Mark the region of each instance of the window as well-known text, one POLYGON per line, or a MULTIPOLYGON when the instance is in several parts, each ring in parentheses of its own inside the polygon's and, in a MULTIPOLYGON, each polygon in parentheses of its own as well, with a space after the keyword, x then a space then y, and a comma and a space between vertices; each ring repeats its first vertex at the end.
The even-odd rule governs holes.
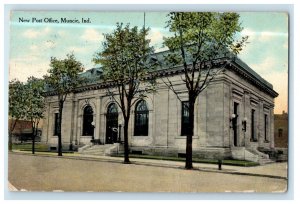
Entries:
POLYGON ((266 113, 264 116, 264 133, 265 141, 268 141, 268 116, 266 113))
POLYGON ((278 129, 278 137, 282 137, 283 135, 283 129, 279 128, 281 129, 278 129))
POLYGON ((234 146, 238 146, 238 115, 239 117, 238 112, 239 104, 235 102, 234 103, 234 109, 235 119, 234 117, 232 123, 233 121, 234 140, 234 146))
POLYGON ((148 136, 148 121, 149 113, 146 102, 143 100, 142 100, 137 103, 135 111, 135 118, 134 135, 137 136, 148 136))
POLYGON ((93 110, 91 106, 89 105, 84 108, 83 121, 83 134, 81 135, 86 136, 93 136, 94 132, 94 126, 92 125, 93 119, 93 110))
POLYGON ((182 101, 182 106, 181 123, 181 135, 184 136, 188 135, 189 131, 189 103, 188 101, 184 101, 183 103, 182 101))
POLYGON ((107 114, 118 114, 118 109, 116 104, 114 103, 113 103, 109 105, 107 112, 107 114))
POLYGON ((117 142, 118 138, 118 133, 116 130, 118 127, 118 109, 116 104, 115 103, 111 103, 108 107, 107 111, 106 120, 106 144, 112 144, 116 142, 117 142))
POLYGON ((253 108, 251 111, 251 141, 255 141, 253 142, 257 141, 256 134, 256 132, 255 127, 256 129, 255 121, 256 123, 255 115, 255 111, 253 108))
POLYGON ((58 135, 58 131, 59 121, 59 113, 55 113, 54 128, 54 135, 58 135))

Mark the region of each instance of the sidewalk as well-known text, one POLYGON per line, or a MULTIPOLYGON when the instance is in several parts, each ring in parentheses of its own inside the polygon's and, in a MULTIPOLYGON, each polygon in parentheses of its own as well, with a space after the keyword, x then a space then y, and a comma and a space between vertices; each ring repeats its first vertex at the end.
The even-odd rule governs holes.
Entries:
MULTIPOLYGON (((286 161, 281 163, 272 163, 261 166, 248 167, 234 166, 226 165, 222 165, 222 170, 218 170, 218 165, 214 164, 198 163, 193 163, 194 170, 199 170, 199 171, 220 173, 242 175, 255 176, 275 178, 282 179, 287 179, 287 175, 288 165, 286 161)), ((92 155, 85 155, 77 153, 69 154, 63 154, 63 157, 58 157, 56 153, 48 153, 38 152, 34 155, 29 152, 17 151, 13 151, 13 153, 33 156, 55 157, 65 159, 72 159, 92 161, 105 162, 112 162, 123 163, 123 157, 98 156, 92 155)), ((171 161, 150 159, 130 158, 131 163, 135 165, 155 166, 159 167, 174 168, 179 168, 184 169, 185 162, 171 161)))

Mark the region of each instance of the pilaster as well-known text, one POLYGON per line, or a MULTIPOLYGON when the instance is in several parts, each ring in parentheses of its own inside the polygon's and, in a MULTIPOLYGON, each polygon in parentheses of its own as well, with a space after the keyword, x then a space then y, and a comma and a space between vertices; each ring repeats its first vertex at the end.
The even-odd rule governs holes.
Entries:
POLYGON ((95 100, 96 106, 96 111, 95 109, 96 114, 95 121, 95 127, 94 138, 96 139, 100 139, 100 130, 101 126, 100 119, 100 113, 101 101, 99 97, 98 96, 95 100))
POLYGON ((265 141, 264 134, 264 112, 263 101, 261 98, 259 101, 259 109, 257 118, 258 118, 257 124, 258 132, 257 137, 258 135, 258 142, 259 146, 263 146, 264 144, 264 139, 265 141))
POLYGON ((78 100, 74 100, 73 102, 74 108, 73 125, 74 125, 73 128, 72 139, 73 139, 72 143, 76 145, 78 145, 78 141, 79 141, 77 137, 77 131, 78 123, 77 125, 78 119, 77 121, 78 117, 78 100))
POLYGON ((244 116, 246 120, 246 131, 244 131, 244 137, 243 146, 248 147, 250 146, 251 128, 251 110, 250 95, 249 91, 245 90, 244 93, 244 116))

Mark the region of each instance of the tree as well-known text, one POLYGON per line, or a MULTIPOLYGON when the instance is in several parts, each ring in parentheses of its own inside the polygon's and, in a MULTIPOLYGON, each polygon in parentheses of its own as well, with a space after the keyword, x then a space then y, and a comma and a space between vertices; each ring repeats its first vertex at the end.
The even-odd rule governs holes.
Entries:
POLYGON ((25 119, 29 120, 31 122, 32 134, 32 154, 36 153, 35 152, 35 140, 37 135, 39 122, 44 116, 44 108, 45 110, 44 98, 42 94, 44 90, 44 81, 36 78, 32 76, 28 78, 27 83, 23 86, 25 86, 25 93, 24 93, 26 97, 25 106, 26 113, 25 114, 25 119))
MULTIPOLYGON (((170 19, 167 22, 167 26, 172 34, 174 35, 171 37, 164 38, 164 44, 169 48, 170 53, 164 57, 170 66, 183 66, 184 77, 181 78, 187 89, 188 95, 189 125, 186 141, 186 160, 185 169, 193 169, 192 160, 192 137, 194 133, 194 107, 196 99, 201 92, 205 89, 214 78, 222 69, 216 60, 223 58, 225 62, 223 66, 224 68, 229 62, 227 57, 233 54, 238 54, 242 49, 246 42, 248 37, 243 37, 238 41, 235 40, 236 34, 242 30, 242 28, 239 23, 239 15, 235 13, 194 12, 187 13, 183 12, 172 12, 168 15, 170 19)), ((172 83, 168 80, 165 84, 179 97, 172 83)))
POLYGON ((112 82, 114 86, 106 88, 108 95, 112 97, 116 103, 121 109, 124 121, 124 163, 130 163, 129 158, 128 135, 128 130, 131 108, 136 102, 145 96, 145 94, 154 90, 154 81, 152 80, 148 81, 147 79, 154 67, 149 60, 150 55, 154 52, 154 48, 149 46, 150 40, 145 38, 150 30, 143 28, 139 31, 137 27, 130 28, 129 24, 123 27, 123 24, 117 24, 117 28, 110 34, 105 34, 105 40, 103 43, 103 51, 97 53, 93 61, 97 64, 103 64, 104 80, 107 82, 112 82), (113 89, 115 89, 115 94, 113 90, 113 89))
POLYGON ((25 117, 26 112, 25 103, 27 99, 25 93, 25 87, 23 83, 17 80, 13 80, 9 82, 9 115, 11 119, 11 123, 9 125, 9 139, 8 143, 9 147, 9 151, 12 151, 12 137, 14 129, 16 125, 19 120, 25 117))
POLYGON ((58 96, 59 107, 58 122, 58 156, 62 156, 62 142, 61 129, 62 119, 63 115, 62 115, 64 103, 68 94, 74 91, 75 88, 82 82, 82 78, 80 78, 78 74, 83 71, 83 67, 81 62, 77 61, 74 54, 67 54, 66 58, 61 60, 51 56, 50 65, 51 68, 48 71, 49 75, 44 76, 46 83, 51 91, 58 96))

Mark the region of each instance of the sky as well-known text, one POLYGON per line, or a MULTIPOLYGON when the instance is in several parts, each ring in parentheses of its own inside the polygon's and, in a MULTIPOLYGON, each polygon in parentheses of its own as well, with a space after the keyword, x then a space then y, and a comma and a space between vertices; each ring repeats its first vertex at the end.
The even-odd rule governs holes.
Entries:
MULTIPOLYGON (((41 77, 46 74, 49 67, 50 57, 56 57, 60 59, 65 58, 66 54, 73 52, 75 56, 84 66, 86 70, 98 66, 93 64, 92 60, 96 52, 102 50, 102 43, 104 39, 103 34, 112 32, 115 27, 117 22, 130 23, 131 26, 137 26, 142 27, 144 24, 144 12, 32 12, 15 11, 11 13, 10 30, 10 50, 9 73, 9 81, 15 78, 25 82, 29 76, 41 77), (61 23, 61 18, 65 18, 74 22, 77 20, 82 22, 82 18, 89 21, 85 23, 61 23), (60 23, 54 23, 55 19, 60 23)), ((274 90, 280 94, 275 100, 275 114, 283 111, 287 112, 288 84, 288 15, 285 13, 273 12, 241 12, 240 15, 240 22, 243 29, 241 36, 249 36, 249 42, 239 56, 245 62, 255 71, 272 84, 274 90)), ((168 37, 170 34, 165 26, 168 19, 166 12, 146 12, 145 17, 145 25, 151 29, 148 37, 157 52, 167 49, 162 47, 163 37, 168 37)))

